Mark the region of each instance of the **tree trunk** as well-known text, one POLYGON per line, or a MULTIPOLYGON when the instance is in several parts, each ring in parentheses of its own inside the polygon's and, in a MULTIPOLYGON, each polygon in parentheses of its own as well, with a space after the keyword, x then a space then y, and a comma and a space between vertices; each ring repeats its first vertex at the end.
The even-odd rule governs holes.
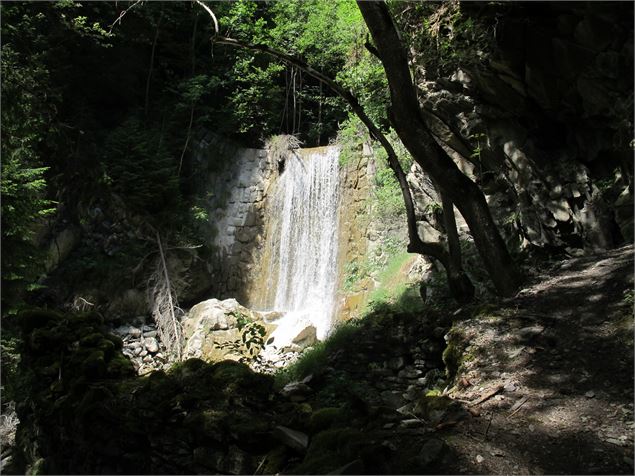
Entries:
POLYGON ((357 1, 358 5, 371 34, 385 70, 389 84, 392 107, 391 114, 396 131, 413 158, 433 179, 439 185, 442 194, 447 196, 457 207, 466 221, 471 231, 477 248, 488 272, 499 294, 506 296, 512 295, 516 290, 520 282, 520 275, 493 220, 484 195, 477 185, 460 171, 454 162, 436 142, 424 121, 411 77, 407 58, 398 33, 386 4, 382 1, 365 2, 357 1))
POLYGON ((451 294, 458 301, 462 303, 466 303, 472 300, 474 296, 474 287, 464 271, 462 263, 462 256, 454 212, 454 204, 445 193, 439 190, 442 201, 444 225, 448 242, 449 261, 447 270, 448 282, 451 294))

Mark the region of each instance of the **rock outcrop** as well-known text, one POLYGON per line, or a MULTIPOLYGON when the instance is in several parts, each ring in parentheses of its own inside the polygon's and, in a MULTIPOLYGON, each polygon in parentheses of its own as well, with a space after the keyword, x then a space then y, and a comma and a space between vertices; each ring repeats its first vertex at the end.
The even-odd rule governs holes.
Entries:
POLYGON ((217 299, 209 299, 192 307, 182 320, 184 344, 184 350, 183 354, 185 358, 195 357, 210 362, 216 362, 224 359, 237 360, 244 358, 251 360, 257 356, 276 325, 271 323, 279 313, 262 313, 251 310, 241 305, 234 299, 228 299, 221 301, 217 299), (247 342, 252 336, 257 338, 251 343, 247 342), (247 339, 243 340, 245 334, 247 339))
MULTIPOLYGON (((598 4, 569 4, 565 7, 548 4, 532 6, 522 4, 496 11, 496 5, 481 9, 461 3, 459 16, 488 31, 487 38, 494 32, 493 44, 482 46, 478 61, 466 61, 452 74, 442 73, 426 66, 426 51, 415 49, 415 64, 424 112, 434 133, 462 170, 483 188, 504 234, 524 248, 533 247, 550 249, 595 251, 610 248, 633 235, 629 225, 633 213, 620 208, 622 201, 632 202, 632 86, 633 52, 632 8, 624 4, 608 9, 598 4), (629 196, 616 203, 623 192, 629 196)), ((430 229, 442 230, 431 211, 441 203, 432 186, 420 170, 413 169, 410 178, 416 192, 423 235, 434 237, 430 229)), ((466 54, 456 43, 456 55, 466 54)))

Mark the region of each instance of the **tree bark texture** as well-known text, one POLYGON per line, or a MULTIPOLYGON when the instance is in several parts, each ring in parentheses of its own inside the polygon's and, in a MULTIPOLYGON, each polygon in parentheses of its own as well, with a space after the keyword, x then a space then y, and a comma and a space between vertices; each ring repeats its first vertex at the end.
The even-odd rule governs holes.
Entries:
POLYGON ((424 120, 408 65, 408 60, 399 35, 386 4, 382 1, 358 1, 358 6, 371 34, 385 70, 389 85, 392 106, 390 115, 398 135, 417 163, 430 175, 440 188, 440 192, 455 204, 463 216, 471 231, 477 248, 488 272, 499 294, 506 296, 514 294, 520 282, 520 275, 493 220, 488 205, 482 192, 476 184, 460 171, 456 164, 436 142, 424 120))

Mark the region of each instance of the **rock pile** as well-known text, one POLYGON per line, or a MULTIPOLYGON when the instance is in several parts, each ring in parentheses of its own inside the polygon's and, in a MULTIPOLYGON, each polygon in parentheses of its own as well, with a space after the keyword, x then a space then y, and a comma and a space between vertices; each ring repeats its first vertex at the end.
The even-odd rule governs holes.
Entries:
POLYGON ((138 326, 132 325, 123 325, 118 327, 113 330, 114 334, 121 338, 123 342, 123 354, 130 359, 136 371, 140 374, 145 374, 154 370, 167 369, 169 366, 169 357, 166 352, 165 346, 161 343, 156 326, 153 322, 148 324, 139 323, 138 326))

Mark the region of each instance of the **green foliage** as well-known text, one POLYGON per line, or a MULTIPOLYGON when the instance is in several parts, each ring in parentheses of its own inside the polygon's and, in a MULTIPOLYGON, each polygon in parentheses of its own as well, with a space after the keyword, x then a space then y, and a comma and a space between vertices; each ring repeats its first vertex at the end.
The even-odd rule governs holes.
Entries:
POLYGON ((136 117, 131 117, 114 130, 107 139, 104 146, 103 159, 106 166, 104 182, 113 192, 125 198, 128 207, 138 213, 154 216, 159 213, 168 213, 179 204, 178 178, 176 174, 175 161, 163 144, 160 131, 146 128, 136 117))
POLYGON ((304 351, 296 362, 290 366, 282 369, 276 374, 277 385, 281 386, 291 381, 301 379, 310 374, 314 373, 328 365, 329 355, 339 349, 346 349, 354 345, 355 341, 355 336, 359 331, 362 320, 357 319, 337 323, 326 340, 318 342, 310 348, 304 351))
POLYGON ((3 249, 2 258, 2 275, 3 301, 10 305, 2 310, 5 314, 18 304, 27 288, 42 270, 42 264, 33 240, 34 233, 45 217, 53 213, 53 202, 46 197, 47 185, 45 175, 49 168, 44 165, 43 148, 48 136, 54 132, 51 123, 56 113, 52 99, 48 94, 50 76, 42 48, 44 38, 36 32, 42 21, 39 15, 21 17, 10 28, 5 23, 17 15, 17 10, 3 5, 3 43, 1 53, 2 99, 1 111, 2 131, 1 149, 2 163, 0 184, 1 192, 2 236, 3 249), (14 48, 10 40, 17 35, 24 35, 27 43, 31 38, 34 51, 28 57, 14 48))
POLYGON ((368 141, 368 133, 366 128, 356 115, 349 114, 349 116, 340 126, 338 130, 336 142, 340 147, 339 163, 342 167, 361 159, 363 143, 368 141))
POLYGON ((379 219, 388 218, 394 219, 395 216, 405 216, 405 207, 402 193, 398 182, 394 175, 393 171, 385 165, 379 165, 374 178, 374 195, 375 205, 373 209, 379 219))
POLYGON ((492 19, 486 20, 480 18, 466 4, 456 1, 446 2, 423 2, 412 4, 393 2, 394 17, 401 27, 407 43, 411 45, 422 58, 417 60, 426 65, 426 73, 431 77, 450 74, 460 67, 478 66, 486 60, 493 48, 495 40, 493 34, 494 28, 488 23, 492 19))
POLYGON ((387 252, 383 260, 383 264, 377 274, 378 285, 368 298, 365 313, 376 313, 389 308, 394 312, 415 312, 423 309, 423 303, 419 294, 417 284, 408 282, 407 277, 403 272, 408 263, 412 260, 413 256, 403 251, 401 246, 398 251, 396 243, 393 248, 388 247, 387 252))
POLYGON ((259 360, 259 354, 264 345, 264 338, 266 334, 266 330, 264 326, 242 313, 231 313, 237 318, 237 326, 241 336, 239 340, 231 341, 220 343, 215 342, 214 346, 219 349, 224 350, 228 350, 232 354, 239 356, 239 361, 243 363, 248 363, 259 360))

